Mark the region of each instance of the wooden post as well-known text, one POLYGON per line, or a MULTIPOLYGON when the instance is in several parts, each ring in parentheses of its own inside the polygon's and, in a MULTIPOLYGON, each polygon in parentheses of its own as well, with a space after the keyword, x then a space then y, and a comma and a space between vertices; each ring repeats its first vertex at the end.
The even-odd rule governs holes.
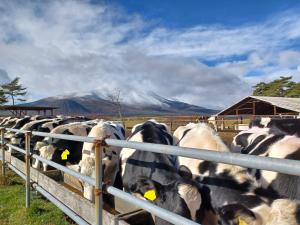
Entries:
POLYGON ((256 105, 254 100, 252 103, 252 115, 255 115, 256 113, 256 105))
POLYGON ((1 142, 2 158, 2 176, 5 176, 5 148, 4 144, 5 144, 4 140, 5 128, 2 128, 1 131, 1 142))
POLYGON ((273 107, 273 114, 276 115, 277 113, 277 109, 275 105, 273 107))
POLYGON ((25 160, 26 170, 26 208, 29 208, 30 204, 30 157, 30 144, 31 132, 26 132, 25 135, 25 144, 26 156, 25 160))
POLYGON ((221 117, 221 130, 224 130, 225 128, 225 126, 224 117, 221 117))

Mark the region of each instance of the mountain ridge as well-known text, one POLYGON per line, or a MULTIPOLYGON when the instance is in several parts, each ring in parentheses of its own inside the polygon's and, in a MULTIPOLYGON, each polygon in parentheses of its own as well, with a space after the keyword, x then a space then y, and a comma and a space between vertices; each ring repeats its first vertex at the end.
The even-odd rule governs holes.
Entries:
MULTIPOLYGON (((75 115, 95 115, 114 116, 118 114, 118 111, 115 103, 93 92, 82 95, 74 94, 62 95, 44 98, 33 102, 20 104, 20 106, 47 106, 58 107, 54 114, 75 115)), ((141 95, 138 102, 122 102, 121 104, 123 116, 153 115, 193 115, 197 114, 202 115, 210 115, 216 113, 218 110, 211 109, 175 100, 168 99, 160 96, 154 93, 150 93, 143 99, 141 99, 145 96, 141 95)))

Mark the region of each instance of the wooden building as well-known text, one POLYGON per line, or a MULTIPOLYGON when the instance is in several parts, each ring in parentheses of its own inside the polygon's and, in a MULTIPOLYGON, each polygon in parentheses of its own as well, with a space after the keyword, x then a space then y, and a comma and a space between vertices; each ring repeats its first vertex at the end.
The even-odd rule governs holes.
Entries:
POLYGON ((277 97, 255 96, 249 96, 229 107, 223 110, 217 114, 218 117, 227 116, 285 116, 295 116, 300 115, 300 98, 277 97))
POLYGON ((216 129, 223 130, 239 130, 248 129, 249 120, 258 117, 267 117, 296 118, 296 117, 300 118, 300 98, 277 97, 257 96, 249 96, 245 98, 223 110, 209 119, 209 122, 213 124, 216 129))
POLYGON ((1 115, 2 114, 6 115, 8 114, 12 114, 12 115, 17 117, 20 116, 20 117, 25 115, 32 114, 40 114, 42 113, 44 115, 53 115, 54 113, 53 111, 58 108, 54 107, 49 107, 31 106, 27 106, 9 105, 2 105, 4 106, 0 106, 1 115))

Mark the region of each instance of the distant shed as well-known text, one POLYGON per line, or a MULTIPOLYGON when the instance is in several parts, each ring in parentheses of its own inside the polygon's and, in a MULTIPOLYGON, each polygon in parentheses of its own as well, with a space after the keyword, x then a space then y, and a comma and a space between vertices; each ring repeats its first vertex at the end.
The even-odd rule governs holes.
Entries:
POLYGON ((221 111, 217 114, 209 118, 208 122, 212 123, 217 130, 241 130, 248 129, 249 120, 258 117, 279 117, 283 118, 294 117, 300 117, 300 98, 277 97, 257 96, 248 96, 240 101, 225 109, 221 111))
POLYGON ((249 96, 229 107, 223 110, 217 114, 218 117, 231 116, 293 116, 300 115, 300 98, 277 97, 255 96, 249 96))
POLYGON ((14 116, 23 116, 29 114, 30 112, 34 112, 34 114, 39 114, 43 113, 46 116, 48 111, 48 114, 53 115, 53 111, 58 108, 56 107, 52 107, 34 106, 27 106, 9 105, 2 105, 4 106, 0 106, 0 111, 5 112, 3 113, 7 112, 11 113, 14 116))

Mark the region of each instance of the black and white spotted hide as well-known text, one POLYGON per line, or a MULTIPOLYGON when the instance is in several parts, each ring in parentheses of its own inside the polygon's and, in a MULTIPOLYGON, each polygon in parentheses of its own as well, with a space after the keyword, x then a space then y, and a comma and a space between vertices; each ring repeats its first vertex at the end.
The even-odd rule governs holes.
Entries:
MULTIPOLYGON (((83 144, 82 142, 51 138, 47 138, 43 140, 49 144, 43 146, 38 150, 40 156, 47 159, 62 165, 71 164, 78 164, 82 158, 82 150, 83 144), (67 157, 63 157, 63 154, 67 154, 65 153, 68 152, 67 157)), ((81 136, 87 136, 91 129, 92 128, 86 125, 74 124, 67 124, 56 127, 49 133, 60 134, 72 135, 81 136)), ((33 167, 35 168, 39 168, 39 162, 37 159, 33 167)), ((43 169, 45 172, 48 168, 48 165, 43 162, 43 169)))
MULTIPOLYGON (((133 178, 140 176, 144 176, 162 184, 167 184, 175 178, 179 176, 177 172, 177 158, 169 155, 157 153, 141 151, 135 149, 123 148, 121 152, 121 160, 122 178, 123 186, 125 191, 130 192, 132 185, 135 185, 135 181, 133 178)), ((164 124, 159 123, 154 120, 150 120, 142 124, 139 124, 134 127, 132 131, 132 135, 127 139, 130 141, 159 144, 166 145, 173 145, 173 138, 169 131, 168 127, 164 124)))

